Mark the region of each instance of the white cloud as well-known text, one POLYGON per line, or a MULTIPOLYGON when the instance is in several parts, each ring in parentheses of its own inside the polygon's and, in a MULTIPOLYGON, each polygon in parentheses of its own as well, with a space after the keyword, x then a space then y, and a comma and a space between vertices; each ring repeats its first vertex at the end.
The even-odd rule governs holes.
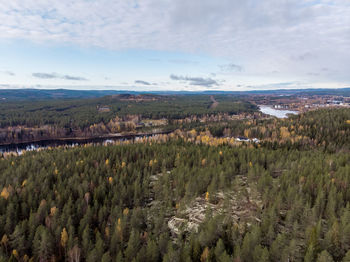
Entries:
POLYGON ((11 76, 15 76, 15 73, 11 71, 5 70, 7 71, 0 71, 0 73, 6 75, 11 76))
POLYGON ((96 46, 113 50, 136 49, 164 50, 208 54, 227 58, 244 69, 240 73, 246 76, 278 76, 300 81, 350 81, 348 70, 350 66, 350 2, 346 0, 268 0, 264 1, 256 0, 221 0, 217 1, 207 0, 190 1, 186 0, 145 0, 137 2, 131 1, 89 0, 14 0, 10 1, 0 0, 0 39, 27 39, 37 42, 47 42, 68 43, 85 46, 96 46), (325 67, 329 68, 328 72, 322 71, 325 67))
POLYGON ((170 77, 170 79, 177 81, 183 81, 183 82, 193 86, 200 86, 204 87, 211 88, 214 86, 219 86, 219 82, 211 78, 195 77, 177 75, 171 74, 170 77))
POLYGON ((88 81, 88 79, 84 78, 84 77, 68 75, 62 75, 55 73, 44 73, 38 72, 36 73, 32 73, 32 76, 36 78, 43 79, 61 79, 65 80, 82 81, 88 81))
POLYGON ((142 80, 135 80, 134 83, 138 85, 146 85, 147 86, 152 85, 152 83, 142 80))

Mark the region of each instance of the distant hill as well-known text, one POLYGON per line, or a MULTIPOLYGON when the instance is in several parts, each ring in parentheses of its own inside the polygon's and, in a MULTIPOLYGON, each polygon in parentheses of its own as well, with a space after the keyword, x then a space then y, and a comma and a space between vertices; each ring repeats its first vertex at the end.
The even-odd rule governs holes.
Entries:
POLYGON ((244 95, 329 95, 350 96, 350 88, 343 88, 341 89, 291 89, 269 90, 236 91, 220 91, 218 90, 212 91, 142 91, 112 90, 80 90, 58 89, 0 89, 0 101, 3 100, 35 100, 58 99, 64 99, 95 98, 110 95, 132 95, 145 94, 172 95, 177 95, 210 94, 221 94, 244 95))
POLYGON ((0 89, 0 100, 35 100, 58 99, 67 99, 71 98, 75 99, 80 98, 91 98, 102 97, 107 95, 111 95, 127 93, 129 94, 134 92, 130 91, 125 91, 103 90, 80 90, 58 89, 51 90, 47 89, 0 89))

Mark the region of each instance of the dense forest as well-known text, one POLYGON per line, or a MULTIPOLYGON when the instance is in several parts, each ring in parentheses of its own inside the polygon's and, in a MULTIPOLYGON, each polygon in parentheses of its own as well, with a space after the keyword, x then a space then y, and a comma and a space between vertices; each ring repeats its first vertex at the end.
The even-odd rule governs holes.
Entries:
POLYGON ((275 118, 263 119, 238 120, 232 121, 210 122, 204 124, 192 123, 182 127, 187 130, 194 129, 198 132, 209 130, 212 135, 216 137, 230 137, 243 136, 251 138, 257 138, 263 141, 264 145, 273 148, 278 148, 282 147, 298 149, 304 149, 317 148, 331 152, 342 151, 349 152, 350 144, 350 108, 335 108, 333 109, 322 109, 310 111, 303 114, 293 115, 286 119, 279 119, 275 118))
POLYGON ((127 142, 116 145, 49 149, 36 152, 27 152, 21 156, 6 156, 0 160, 0 216, 1 260, 6 261, 221 261, 350 261, 350 198, 349 109, 315 111, 283 120, 276 119, 235 121, 224 123, 209 123, 203 140, 195 140, 203 126, 188 131, 189 137, 169 135, 167 139, 135 143, 127 142), (266 140, 258 144, 243 143, 237 144, 226 143, 224 138, 216 138, 223 143, 209 142, 216 137, 210 135, 216 131, 217 137, 224 136, 225 131, 250 136, 266 135, 266 140), (215 130, 224 125, 222 132, 215 130))
POLYGON ((236 96, 228 96, 218 95, 214 96, 204 95, 156 95, 146 94, 142 95, 120 94, 99 98, 71 99, 64 99, 14 102, 10 101, 0 103, 0 144, 5 144, 64 138, 89 138, 119 133, 142 132, 152 132, 155 127, 159 132, 175 129, 180 125, 176 122, 189 118, 195 118, 198 123, 201 118, 221 114, 229 115, 250 114, 256 112, 258 107, 247 101, 241 100, 236 96))
POLYGON ((122 94, 100 98, 80 99, 65 99, 34 101, 14 102, 2 102, 0 105, 0 127, 5 127, 21 125, 28 127, 48 125, 56 125, 60 127, 71 128, 84 128, 94 124, 102 123, 106 124, 112 119, 116 117, 122 118, 131 115, 137 115, 144 118, 157 119, 163 118, 172 119, 179 119, 195 115, 200 115, 221 113, 236 114, 256 111, 257 107, 247 102, 241 100, 236 96, 226 96, 220 95, 216 96, 218 103, 217 107, 212 107, 212 102, 209 95, 170 96, 152 95, 136 95, 122 94))

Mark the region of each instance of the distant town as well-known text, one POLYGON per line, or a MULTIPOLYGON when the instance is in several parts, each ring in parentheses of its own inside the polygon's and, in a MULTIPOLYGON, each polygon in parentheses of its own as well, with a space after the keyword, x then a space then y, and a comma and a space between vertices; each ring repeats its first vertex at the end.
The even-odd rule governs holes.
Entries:
POLYGON ((350 107, 350 96, 326 95, 281 95, 277 96, 268 94, 270 95, 255 95, 252 100, 257 104, 262 105, 268 105, 278 110, 295 110, 300 112, 304 112, 315 109, 319 108, 336 107, 350 107))

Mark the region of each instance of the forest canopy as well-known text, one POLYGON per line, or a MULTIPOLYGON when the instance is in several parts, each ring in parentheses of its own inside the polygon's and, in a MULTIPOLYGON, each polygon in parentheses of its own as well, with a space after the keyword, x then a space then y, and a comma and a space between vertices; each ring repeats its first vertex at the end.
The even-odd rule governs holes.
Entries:
MULTIPOLYGON (((0 261, 243 261, 350 261, 350 153, 350 109, 346 108, 316 110, 282 119, 263 116, 255 118, 256 106, 232 97, 214 97, 218 104, 213 108, 213 99, 207 96, 182 98, 145 96, 141 97, 120 95, 116 98, 92 99, 86 104, 71 100, 42 104, 23 104, 23 108, 14 104, 12 113, 18 116, 18 121, 28 113, 28 121, 63 121, 68 113, 67 119, 97 121, 92 117, 118 114, 121 119, 131 113, 146 116, 152 119, 169 118, 177 129, 171 133, 130 140, 122 140, 106 145, 87 144, 73 147, 63 146, 16 154, 3 154, 0 160, 0 261), (244 113, 242 118, 233 118, 228 114, 235 114, 244 113), (245 142, 237 141, 238 135, 247 138, 245 142), (51 111, 57 120, 43 114, 51 111), (36 119, 37 112, 43 112, 42 119, 36 119), (204 115, 197 118, 191 114, 204 115)), ((113 121, 105 125, 110 129, 113 121)))
POLYGON ((139 115, 145 118, 156 119, 164 118, 169 119, 179 119, 194 115, 202 116, 200 115, 221 113, 236 114, 256 111, 257 107, 246 101, 243 101, 236 96, 225 96, 221 95, 215 96, 219 103, 216 108, 211 108, 212 102, 209 95, 189 95, 185 96, 179 95, 168 96, 156 95, 132 95, 125 94, 99 98, 44 100, 41 101, 5 102, 0 103, 0 127, 4 127, 22 125, 29 127, 47 125, 56 125, 60 127, 71 128, 84 128, 94 124, 102 123, 106 124, 116 116, 121 118, 130 115, 139 115))
POLYGON ((19 157, 11 157, 0 161, 0 182, 2 186, 0 200, 0 218, 1 252, 3 259, 21 259, 48 260, 52 259, 76 261, 77 257, 81 260, 124 261, 189 261, 217 260, 264 261, 314 261, 322 255, 340 261, 349 257, 350 236, 350 192, 349 188, 350 156, 345 153, 326 153, 319 151, 303 151, 295 150, 221 146, 194 145, 181 139, 162 143, 152 143, 111 146, 92 146, 67 149, 57 149, 26 153, 19 157), (197 222, 193 220, 190 216, 197 216, 197 222), (202 212, 200 207, 207 207, 202 212))

